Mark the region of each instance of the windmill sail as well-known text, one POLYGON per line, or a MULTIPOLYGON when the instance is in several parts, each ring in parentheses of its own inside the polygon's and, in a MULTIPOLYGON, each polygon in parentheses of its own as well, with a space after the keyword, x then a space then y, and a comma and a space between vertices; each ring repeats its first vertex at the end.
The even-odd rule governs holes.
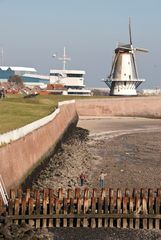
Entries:
POLYGON ((132 45, 132 39, 131 26, 131 20, 129 16, 129 35, 130 41, 130 45, 132 45))

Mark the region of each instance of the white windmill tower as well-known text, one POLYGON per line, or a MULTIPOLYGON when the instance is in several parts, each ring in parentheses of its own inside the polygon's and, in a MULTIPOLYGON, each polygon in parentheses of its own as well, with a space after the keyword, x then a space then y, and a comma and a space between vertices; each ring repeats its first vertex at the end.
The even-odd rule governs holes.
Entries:
POLYGON ((138 79, 138 75, 136 63, 135 54, 136 51, 144 52, 148 52, 148 50, 141 48, 134 48, 132 42, 131 26, 130 19, 129 20, 129 33, 130 43, 128 44, 121 44, 119 43, 117 48, 115 50, 115 55, 112 64, 112 66, 110 74, 106 80, 105 81, 105 82, 108 86, 110 89, 110 95, 125 96, 133 96, 137 95, 136 88, 144 81, 146 80, 142 79, 138 79))

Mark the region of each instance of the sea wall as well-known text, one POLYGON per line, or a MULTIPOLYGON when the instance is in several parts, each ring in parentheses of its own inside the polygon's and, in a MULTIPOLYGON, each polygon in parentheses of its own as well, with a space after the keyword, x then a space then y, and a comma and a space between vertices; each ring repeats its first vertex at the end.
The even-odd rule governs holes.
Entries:
POLYGON ((1 140, 3 143, 0 148, 0 173, 4 181, 7 190, 11 188, 19 186, 21 183, 27 176, 39 163, 53 152, 56 145, 70 126, 77 123, 78 117, 75 106, 75 101, 69 101, 60 103, 59 102, 59 106, 55 113, 51 114, 51 115, 40 120, 34 122, 22 128, 9 133, 1 138, 1 140), (8 141, 10 142, 7 144, 3 144, 8 141))
POLYGON ((78 120, 78 116, 93 116, 97 117, 110 116, 137 116, 144 117, 161 118, 161 97, 154 97, 116 98, 112 98, 101 99, 88 99, 73 101, 59 103, 59 107, 55 112, 48 116, 32 123, 22 128, 13 131, 6 134, 0 135, 0 172, 7 188, 8 189, 19 186, 23 181, 40 162, 50 156, 56 145, 71 125, 76 124, 78 120))
POLYGON ((112 97, 104 99, 100 98, 96 99, 90 99, 78 100, 76 101, 76 105, 77 111, 79 116, 95 116, 99 117, 106 116, 132 116, 159 118, 161 118, 161 96, 152 96, 148 97, 124 97, 112 98, 112 97))

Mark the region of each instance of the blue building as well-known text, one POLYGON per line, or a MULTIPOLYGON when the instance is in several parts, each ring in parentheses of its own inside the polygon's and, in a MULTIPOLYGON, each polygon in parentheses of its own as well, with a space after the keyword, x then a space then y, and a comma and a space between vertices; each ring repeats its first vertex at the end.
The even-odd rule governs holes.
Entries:
POLYGON ((42 75, 38 74, 35 68, 22 67, 4 66, 0 66, 0 82, 7 82, 9 78, 15 75, 17 75, 21 77, 24 83, 24 85, 32 87, 35 86, 39 86, 42 88, 46 88, 49 83, 49 76, 45 75, 42 75))

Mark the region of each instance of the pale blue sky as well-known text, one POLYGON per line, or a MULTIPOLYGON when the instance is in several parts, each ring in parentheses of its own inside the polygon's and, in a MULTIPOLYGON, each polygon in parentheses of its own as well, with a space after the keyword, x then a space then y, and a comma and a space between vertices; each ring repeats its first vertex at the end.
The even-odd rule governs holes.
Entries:
POLYGON ((86 70, 86 85, 90 87, 107 87, 100 80, 106 77, 110 71, 113 52, 118 41, 128 43, 129 39, 128 34, 128 19, 131 15, 133 41, 135 46, 149 49, 149 54, 137 53, 137 58, 138 68, 140 77, 146 78, 146 83, 142 84, 142 88, 155 87, 161 86, 161 0, 0 0, 0 44, 4 49, 5 64, 19 66, 34 67, 41 73, 49 73, 49 68, 58 68, 63 67, 59 62, 52 58, 52 54, 58 52, 60 56, 63 51, 63 47, 66 46, 68 55, 73 59, 67 67, 70 68, 86 70))

